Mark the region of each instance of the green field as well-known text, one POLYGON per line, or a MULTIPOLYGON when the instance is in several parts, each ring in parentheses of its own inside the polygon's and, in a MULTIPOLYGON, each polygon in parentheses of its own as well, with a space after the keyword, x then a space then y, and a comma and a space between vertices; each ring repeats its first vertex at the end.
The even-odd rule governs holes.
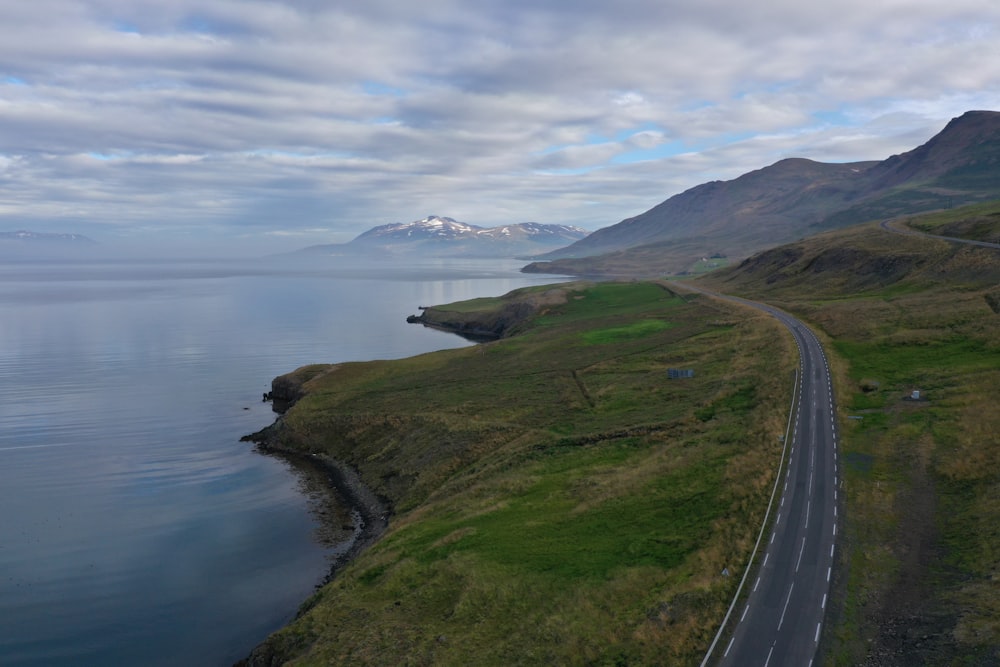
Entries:
POLYGON ((729 602, 758 530, 779 460, 794 367, 791 339, 769 318, 703 297, 682 298, 658 283, 566 284, 562 304, 533 319, 522 334, 483 345, 395 361, 341 365, 309 382, 310 393, 284 417, 283 446, 329 454, 356 467, 366 481, 395 507, 388 533, 311 599, 301 617, 269 640, 268 649, 290 664, 477 664, 689 664, 700 660, 729 602), (695 378, 670 381, 665 370, 674 366, 697 369, 695 378))

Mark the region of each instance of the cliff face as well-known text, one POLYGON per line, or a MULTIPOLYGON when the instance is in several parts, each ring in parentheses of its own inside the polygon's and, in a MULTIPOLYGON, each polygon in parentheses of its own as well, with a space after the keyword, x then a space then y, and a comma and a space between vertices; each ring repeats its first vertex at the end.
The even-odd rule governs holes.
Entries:
POLYGON ((265 397, 273 400, 273 411, 283 414, 308 392, 306 384, 335 370, 338 366, 327 364, 314 364, 302 367, 290 373, 279 376, 272 380, 272 391, 265 397))
POLYGON ((475 309, 462 308, 463 304, 427 307, 422 309, 422 314, 409 316, 406 321, 454 333, 476 342, 485 342, 510 336, 516 333, 537 314, 542 314, 546 309, 566 302, 567 290, 565 286, 557 286, 542 291, 518 290, 503 297, 500 303, 492 303, 487 307, 475 309))
POLYGON ((527 321, 538 309, 537 305, 525 302, 506 304, 498 311, 469 313, 460 313, 437 307, 425 308, 419 316, 410 315, 406 321, 450 332, 476 342, 485 342, 502 338, 516 329, 518 325, 527 321))

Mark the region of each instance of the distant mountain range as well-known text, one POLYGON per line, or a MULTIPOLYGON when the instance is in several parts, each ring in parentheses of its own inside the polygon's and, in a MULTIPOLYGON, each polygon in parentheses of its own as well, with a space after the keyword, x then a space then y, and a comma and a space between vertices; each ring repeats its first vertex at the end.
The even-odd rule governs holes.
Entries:
POLYGON ((368 230, 348 243, 310 246, 296 252, 317 255, 359 255, 392 256, 418 253, 425 256, 448 257, 511 257, 535 255, 573 243, 585 237, 588 232, 580 228, 563 225, 552 225, 529 222, 487 228, 457 221, 451 218, 432 215, 414 222, 386 224, 368 230))
POLYGON ((20 230, 11 232, 0 232, 0 241, 20 242, 36 244, 60 244, 65 245, 70 244, 89 245, 97 243, 86 236, 77 234, 55 233, 45 233, 20 230))
POLYGON ((914 150, 879 161, 832 164, 798 158, 786 159, 731 180, 705 183, 672 197, 644 213, 596 231, 569 246, 544 254, 539 258, 556 261, 532 263, 524 271, 562 273, 634 273, 640 269, 677 274, 701 257, 716 254, 742 258, 762 249, 831 229, 866 221, 1000 198, 1000 111, 970 111, 951 121, 937 136, 914 150))

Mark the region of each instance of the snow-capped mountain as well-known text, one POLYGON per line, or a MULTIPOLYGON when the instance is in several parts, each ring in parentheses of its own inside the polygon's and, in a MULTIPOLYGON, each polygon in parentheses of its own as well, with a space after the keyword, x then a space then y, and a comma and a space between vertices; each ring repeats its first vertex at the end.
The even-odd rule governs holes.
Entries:
POLYGON ((431 215, 415 222, 387 224, 375 227, 363 233, 347 244, 312 246, 303 250, 315 254, 346 254, 359 253, 390 255, 417 253, 430 256, 511 257, 538 254, 568 245, 585 237, 589 232, 578 227, 535 223, 520 223, 488 228, 462 222, 446 217, 431 215))
POLYGON ((0 240, 21 241, 25 242, 60 243, 75 243, 94 244, 93 240, 85 236, 77 234, 61 233, 47 233, 19 230, 12 232, 0 232, 0 240))
POLYGON ((358 243, 425 240, 448 240, 462 238, 469 238, 485 230, 484 228, 460 222, 450 218, 432 215, 420 220, 409 223, 393 223, 375 227, 355 238, 351 243, 358 243))
POLYGON ((0 257, 21 259, 38 258, 61 258, 78 257, 82 254, 92 253, 100 247, 98 243, 87 237, 79 234, 38 232, 23 230, 16 231, 0 231, 0 257))

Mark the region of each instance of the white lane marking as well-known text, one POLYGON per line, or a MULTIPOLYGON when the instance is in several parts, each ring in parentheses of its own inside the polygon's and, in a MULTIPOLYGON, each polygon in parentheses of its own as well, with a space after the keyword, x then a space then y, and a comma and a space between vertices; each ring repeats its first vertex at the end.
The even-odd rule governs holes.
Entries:
POLYGON ((753 592, 756 592, 760 582, 760 577, 758 577, 755 583, 753 588, 753 592))
POLYGON ((777 628, 780 631, 790 600, 790 598, 794 588, 794 582, 789 586, 789 591, 784 604, 777 628))
POLYGON ((798 556, 795 568, 795 572, 798 572, 800 565, 802 556, 803 556, 805 544, 806 539, 803 537, 799 555, 798 556))
MULTIPOLYGON (((800 352, 800 360, 799 371, 802 375, 795 378, 797 382, 800 377, 805 375, 807 367, 811 373, 814 366, 819 364, 817 359, 822 361, 827 374, 827 382, 830 393, 828 393, 828 402, 832 403, 832 382, 829 372, 829 363, 824 351, 820 345, 817 337, 809 330, 800 325, 792 324, 796 321, 779 314, 775 309, 764 307, 762 309, 775 315, 780 321, 784 323, 797 334, 794 338, 797 348, 800 352)), ((802 403, 804 399, 804 392, 799 392, 797 404, 798 406, 795 415, 795 439, 798 440, 798 423, 802 416, 802 403)), ((700 667, 705 667, 718 640, 722 632, 725 623, 724 619, 723 625, 720 629, 706 655, 700 667)), ((816 440, 815 429, 818 425, 814 422, 811 422, 810 429, 813 433, 813 441, 804 443, 811 451, 820 445, 816 440)), ((834 451, 836 451, 836 422, 834 416, 830 415, 831 422, 833 425, 832 430, 834 451)), ((776 640, 771 646, 765 663, 765 667, 769 664, 776 646, 776 640)), ((817 387, 821 387, 821 380, 814 385, 812 394, 814 399, 817 394, 817 387)), ((791 470, 791 464, 786 467, 786 489, 791 470)), ((731 640, 726 650, 726 654, 730 653, 730 647, 735 643, 731 640)), ((839 482, 836 473, 836 467, 835 468, 834 481, 836 486, 839 482)), ((759 576, 754 586, 755 591, 759 586, 760 578, 759 576)), ((777 515, 776 524, 780 522, 781 516, 780 510, 777 515)), ((786 443, 791 447, 794 452, 794 441, 786 443)), ((727 611, 726 617, 728 620, 732 608, 732 604, 729 611, 727 611)), ((757 545, 751 555, 751 563, 753 559, 753 553, 757 553, 757 545)), ((833 524, 833 534, 836 535, 836 523, 833 524)), ((821 625, 817 624, 817 642, 818 640, 818 635, 821 625)), ((772 532, 772 543, 777 535, 772 532)), ((821 420, 821 416, 817 415, 816 423, 821 420)), ((772 497, 769 503, 769 510, 773 499, 773 491, 772 497)), ((758 545, 761 540, 761 536, 758 536, 758 545)), ((813 661, 811 658, 808 664, 812 665, 813 661)), ((828 582, 830 575, 830 571, 828 568, 828 582)), ((738 302, 745 300, 731 299, 738 302)), ((834 464, 836 465, 836 456, 834 456, 834 464)), ((751 571, 747 568, 745 575, 751 571)), ((815 451, 813 451, 813 458, 815 458, 815 451)), ((734 598, 733 605, 737 602, 734 598)), ((776 479, 775 490, 777 486, 777 481, 776 479)), ((786 459, 786 461, 791 461, 791 459, 786 459)), ((790 589, 789 596, 792 594, 790 589)), ((742 581, 740 585, 742 588, 742 581)))
POLYGON ((740 622, 742 622, 747 614, 749 609, 749 603, 748 603, 745 608, 742 615, 741 614, 740 622))
POLYGON ((765 555, 764 559, 762 563, 762 567, 766 567, 767 562, 769 557, 769 553, 768 551, 765 555))
POLYGON ((805 520, 804 527, 808 529, 809 520, 811 505, 811 500, 807 502, 807 506, 805 516, 805 520))
POLYGON ((831 544, 830 553, 830 557, 833 558, 834 554, 834 546, 835 545, 831 544))
POLYGON ((828 583, 830 580, 832 567, 828 567, 828 570, 826 578, 828 583))
POLYGON ((727 657, 730 650, 735 640, 734 636, 730 641, 724 653, 724 657, 727 657))
POLYGON ((827 601, 827 595, 828 594, 824 593, 821 605, 821 608, 825 610, 825 606, 827 601))
POLYGON ((817 626, 814 641, 816 643, 818 643, 821 627, 821 623, 817 623, 817 626))

